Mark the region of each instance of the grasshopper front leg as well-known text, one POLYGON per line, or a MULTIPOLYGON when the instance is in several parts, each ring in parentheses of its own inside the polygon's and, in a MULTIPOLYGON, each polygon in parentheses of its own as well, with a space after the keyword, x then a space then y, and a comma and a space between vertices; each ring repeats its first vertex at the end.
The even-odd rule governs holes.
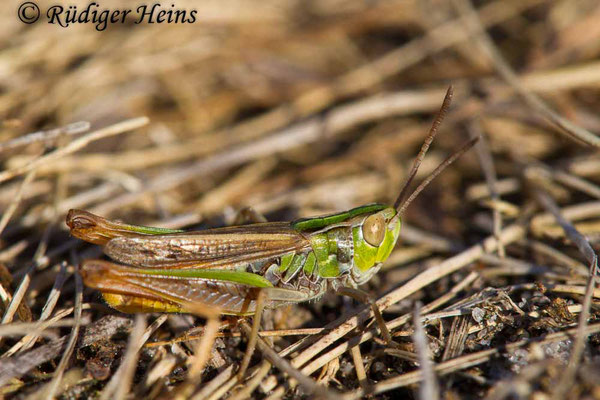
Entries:
POLYGON ((338 294, 350 297, 360 302, 367 304, 371 307, 382 336, 387 345, 391 347, 397 348, 399 347, 397 343, 393 341, 392 337, 389 330, 386 325, 378 306, 376 302, 371 295, 359 289, 348 287, 341 287, 336 290, 338 294))

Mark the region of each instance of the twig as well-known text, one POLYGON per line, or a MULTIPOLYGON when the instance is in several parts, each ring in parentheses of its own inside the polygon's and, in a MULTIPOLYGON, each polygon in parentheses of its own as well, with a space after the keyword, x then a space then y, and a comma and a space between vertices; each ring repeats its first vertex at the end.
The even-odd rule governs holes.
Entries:
POLYGON ((166 314, 159 316, 147 329, 145 319, 142 315, 137 315, 135 321, 133 329, 128 342, 126 353, 121 364, 111 379, 104 388, 100 397, 103 400, 115 398, 121 400, 125 398, 129 392, 129 390, 135 369, 136 363, 140 349, 154 331, 164 323, 168 317, 166 314))
MULTIPOLYGON (((47 337, 56 337, 55 333, 46 333, 45 331, 49 329, 64 327, 72 327, 75 323, 75 319, 62 319, 61 321, 46 321, 42 322, 38 321, 34 322, 17 322, 0 326, 0 337, 4 337, 25 335, 30 332, 34 331, 36 335, 39 335, 47 337)), ((1 358, 7 358, 4 353, 1 358)), ((73 311, 70 309, 66 315, 73 311)))
POLYGON ((138 352, 143 343, 143 335, 146 328, 145 318, 141 315, 137 315, 134 324, 133 329, 130 335, 125 355, 121 364, 116 372, 103 390, 100 398, 104 400, 111 398, 122 400, 128 394, 136 363, 138 356, 138 352))
POLYGON ((42 239, 39 244, 34 255, 32 264, 29 267, 25 275, 21 281, 8 307, 5 312, 1 322, 2 324, 6 324, 12 322, 13 317, 24 297, 31 281, 31 276, 38 266, 48 262, 43 258, 47 248, 47 244, 52 227, 50 223, 45 230, 42 239))
POLYGON ((69 136, 74 135, 88 131, 90 128, 90 123, 86 121, 80 121, 78 122, 72 123, 65 126, 49 130, 30 133, 8 141, 0 143, 0 153, 9 150, 13 150, 18 147, 22 147, 33 143, 42 141, 46 143, 53 141, 62 136, 69 136))
POLYGON ((44 398, 53 399, 72 355, 79 335, 79 330, 81 322, 83 288, 83 284, 79 274, 75 274, 76 289, 74 307, 74 313, 75 325, 72 330, 65 351, 57 368, 53 378, 44 394, 44 398))
POLYGON ((581 275, 587 276, 588 272, 588 268, 583 264, 579 261, 575 259, 570 257, 565 254, 546 244, 536 240, 530 239, 525 239, 519 244, 530 247, 534 250, 553 259, 566 267, 570 269, 575 273, 581 275))
POLYGON ((150 120, 146 117, 141 117, 121 122, 85 135, 82 137, 74 140, 65 146, 36 159, 24 166, 11 169, 6 171, 0 172, 0 182, 3 182, 14 177, 31 171, 41 166, 63 157, 64 155, 72 153, 86 146, 90 143, 97 140, 119 134, 139 128, 147 124, 150 120))
POLYGON ((430 357, 430 353, 424 328, 421 319, 421 305, 418 301, 415 306, 414 317, 413 319, 415 328, 413 339, 423 377, 423 383, 419 389, 419 398, 422 400, 439 400, 439 387, 433 369, 433 364, 430 357))
POLYGON ((194 389, 201 381, 201 375, 210 357, 211 350, 220 326, 220 320, 216 315, 206 320, 206 325, 203 331, 202 339, 198 341, 191 364, 186 382, 179 388, 177 393, 173 397, 177 399, 185 399, 189 398, 194 389))
POLYGON ((15 196, 11 202, 9 206, 3 214, 0 220, 0 234, 3 232, 10 219, 16 210, 21 201, 23 197, 24 189, 31 183, 35 176, 35 169, 29 172, 21 184, 15 196))
MULTIPOLYGON (((491 153, 485 137, 482 133, 479 121, 477 120, 469 125, 471 137, 479 137, 480 139, 479 143, 475 146, 476 153, 483 170, 488 187, 491 199, 496 202, 501 200, 496 188, 497 184, 497 177, 491 153)), ((500 212, 497 208, 493 208, 493 234, 497 237, 502 228, 502 216, 500 212)), ((503 245, 501 242, 498 247, 498 253, 501 258, 505 257, 505 250, 503 245)))
POLYGON ((360 386, 367 392, 368 390, 368 381, 363 362, 362 356, 359 345, 350 348, 353 361, 355 368, 357 378, 360 386))
POLYGON ((249 381, 245 382, 243 386, 240 391, 232 395, 228 400, 241 400, 249 398, 271 369, 272 364, 265 359, 260 365, 255 373, 249 381))
POLYGON ((218 374, 215 378, 203 385, 202 389, 192 397, 192 400, 202 400, 220 398, 222 394, 226 393, 237 381, 234 372, 234 366, 230 365, 218 374))
MULTIPOLYGON (((60 270, 55 280, 53 287, 43 308, 39 321, 40 322, 47 320, 52 313, 60 296, 61 289, 64 283, 67 278, 66 273, 66 262, 61 263, 60 270)), ((7 351, 2 357, 8 357, 19 351, 24 351, 30 349, 35 343, 38 337, 39 336, 33 333, 29 333, 7 351)))
MULTIPOLYGON (((289 329, 267 330, 260 331, 258 335, 262 337, 276 337, 316 335, 322 334, 326 332, 326 329, 322 328, 306 328, 302 329, 289 329)), ((167 340, 150 342, 145 344, 144 347, 155 347, 162 346, 199 339, 203 336, 203 332, 196 334, 197 333, 191 334, 185 333, 182 335, 173 339, 167 340)), ((215 337, 238 337, 242 336, 241 332, 237 332, 218 332, 215 337)), ((190 330, 196 331, 196 327, 190 330)))

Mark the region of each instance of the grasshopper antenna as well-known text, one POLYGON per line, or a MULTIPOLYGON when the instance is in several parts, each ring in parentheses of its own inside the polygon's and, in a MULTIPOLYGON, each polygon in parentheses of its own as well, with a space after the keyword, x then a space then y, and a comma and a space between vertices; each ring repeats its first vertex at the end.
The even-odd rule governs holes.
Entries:
POLYGON ((408 177, 394 205, 400 215, 402 214, 413 200, 418 196, 420 192, 444 170, 478 142, 479 137, 476 137, 463 144, 460 149, 444 160, 412 193, 407 199, 405 199, 407 191, 415 176, 422 161, 437 133, 438 129, 448 110, 453 96, 453 88, 451 85, 447 91, 442 105, 418 154, 414 162, 408 177))
POLYGON ((401 214, 405 211, 408 206, 428 184, 436 178, 444 169, 450 165, 459 158, 467 151, 470 149, 479 141, 480 137, 478 136, 472 139, 471 139, 464 143, 462 147, 443 161, 413 192, 402 204, 399 208, 397 208, 399 214, 401 214))
POLYGON ((450 85, 446 93, 444 100, 440 109, 419 152, 413 164, 410 172, 403 186, 399 195, 394 204, 394 207, 401 212, 406 208, 406 203, 404 200, 408 189, 418 171, 419 167, 438 131, 438 129, 446 114, 450 106, 453 95, 453 86, 450 85))

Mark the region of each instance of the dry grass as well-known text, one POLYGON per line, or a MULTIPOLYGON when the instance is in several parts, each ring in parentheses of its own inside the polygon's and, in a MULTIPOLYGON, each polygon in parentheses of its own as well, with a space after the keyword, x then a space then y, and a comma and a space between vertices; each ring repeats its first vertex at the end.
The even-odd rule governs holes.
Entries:
MULTIPOLYGON (((598 360, 600 288, 596 288, 597 248, 600 241, 600 159, 598 149, 600 95, 600 7, 595 1, 555 2, 541 0, 468 2, 418 1, 225 1, 213 2, 177 1, 178 7, 198 10, 199 21, 192 25, 151 25, 111 26, 103 33, 86 24, 62 28, 42 23, 23 25, 15 16, 16 2, 3 2, 0 35, 0 210, 0 313, 0 394, 16 398, 292 398, 312 392, 324 398, 341 392, 348 398, 483 398, 600 399, 598 360), (445 172, 410 206, 404 219, 403 239, 379 274, 365 287, 378 301, 398 348, 388 348, 377 333, 369 308, 335 296, 267 313, 245 384, 239 385, 235 373, 243 357, 248 321, 232 321, 220 331, 211 319, 205 336, 192 330, 207 320, 187 315, 123 315, 103 305, 97 292, 83 287, 75 271, 81 259, 100 256, 99 249, 69 237, 63 220, 69 208, 81 208, 129 223, 195 229, 230 224, 237 210, 250 206, 273 220, 289 220, 395 198, 450 82, 455 86, 455 101, 418 176, 420 180, 470 136, 482 135, 483 141, 445 172)), ((107 0, 101 7, 122 8, 117 1, 107 0)))

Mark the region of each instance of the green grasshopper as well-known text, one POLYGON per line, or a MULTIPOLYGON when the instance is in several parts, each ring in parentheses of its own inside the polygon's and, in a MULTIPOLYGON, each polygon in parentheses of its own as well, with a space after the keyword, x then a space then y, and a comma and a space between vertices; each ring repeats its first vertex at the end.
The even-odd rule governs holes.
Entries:
MULTIPOLYGON (((394 205, 370 204, 335 214, 286 222, 270 222, 203 230, 194 232, 131 225, 110 221, 82 210, 69 210, 66 221, 72 235, 91 243, 102 245, 104 253, 121 264, 100 260, 85 260, 79 270, 86 285, 99 290, 109 305, 123 312, 190 312, 190 304, 217 308, 220 313, 241 316, 257 314, 259 320, 263 306, 268 309, 317 299, 330 289, 362 300, 369 298, 357 289, 376 273, 395 247, 399 237, 402 213, 419 192, 446 167, 475 144, 477 139, 471 140, 444 162, 405 200, 405 194, 450 104, 452 93, 450 89, 404 185, 394 205)), ((370 302, 386 342, 391 339, 375 303, 370 302)))

